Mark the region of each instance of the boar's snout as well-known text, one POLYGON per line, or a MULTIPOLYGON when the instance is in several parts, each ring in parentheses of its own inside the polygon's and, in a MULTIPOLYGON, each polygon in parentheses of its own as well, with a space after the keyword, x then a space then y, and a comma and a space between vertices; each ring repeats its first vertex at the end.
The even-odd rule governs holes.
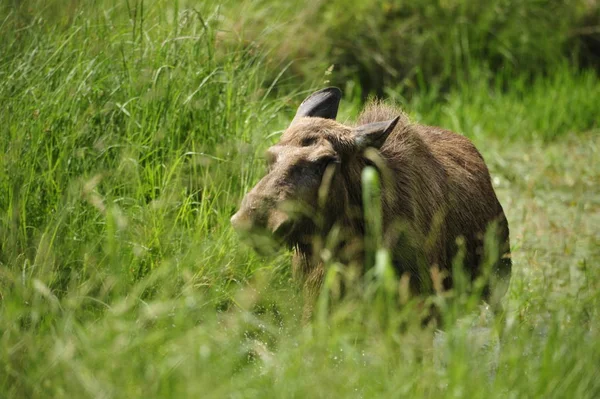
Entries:
POLYGON ((231 217, 230 221, 234 229, 239 232, 248 232, 252 229, 252 224, 246 214, 240 210, 231 217))
POLYGON ((254 195, 249 194, 244 199, 238 212, 233 215, 230 220, 233 227, 237 232, 245 236, 254 235, 270 236, 272 238, 279 240, 284 239, 292 227, 292 220, 287 213, 281 210, 277 209, 277 205, 272 203, 264 198, 254 198, 254 195))

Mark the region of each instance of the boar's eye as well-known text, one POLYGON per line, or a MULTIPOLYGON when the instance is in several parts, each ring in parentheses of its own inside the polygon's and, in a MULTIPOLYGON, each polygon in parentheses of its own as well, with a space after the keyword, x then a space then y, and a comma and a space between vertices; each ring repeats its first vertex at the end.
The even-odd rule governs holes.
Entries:
POLYGON ((317 140, 317 138, 313 136, 308 136, 310 137, 306 137, 302 138, 300 143, 302 147, 307 147, 313 145, 317 140))
POLYGON ((338 163, 339 159, 335 156, 331 155, 327 155, 321 157, 314 161, 314 166, 318 169, 320 173, 323 173, 325 169, 329 164, 334 163, 338 163))
POLYGON ((325 156, 322 156, 314 160, 307 160, 307 159, 299 161, 290 167, 289 171, 290 175, 300 176, 305 177, 313 176, 314 177, 323 175, 327 166, 332 163, 339 162, 337 157, 329 155, 325 156))

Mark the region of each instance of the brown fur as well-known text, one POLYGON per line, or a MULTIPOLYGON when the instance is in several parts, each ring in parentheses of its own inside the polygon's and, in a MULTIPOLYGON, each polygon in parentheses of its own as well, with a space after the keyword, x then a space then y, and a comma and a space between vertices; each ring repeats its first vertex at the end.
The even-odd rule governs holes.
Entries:
MULTIPOLYGON (((465 245, 464 267, 473 279, 481 275, 484 261, 483 236, 491 224, 496 224, 495 237, 497 252, 488 255, 494 262, 494 277, 507 283, 511 267, 508 225, 502 208, 495 195, 487 168, 481 155, 467 138, 441 128, 412 124, 400 110, 374 101, 365 107, 356 125, 389 120, 401 114, 400 119, 374 159, 361 150, 357 150, 352 127, 343 125, 334 120, 315 117, 301 118, 286 130, 279 143, 268 151, 273 166, 270 171, 245 198, 239 211, 232 220, 237 228, 255 233, 263 229, 294 248, 294 273, 305 282, 307 290, 311 291, 319 287, 324 272, 320 252, 322 244, 335 225, 344 233, 334 253, 341 261, 360 265, 363 259, 362 242, 364 231, 361 179, 361 172, 368 163, 377 165, 382 175, 382 195, 385 246, 391 250, 394 266, 399 274, 410 274, 413 291, 430 292, 435 284, 431 279, 430 268, 435 267, 442 271, 444 289, 452 288, 452 264, 458 250, 457 238, 463 237, 465 245), (291 201, 300 204, 305 213, 294 216, 282 205, 291 201), (329 186, 324 204, 319 204, 319 191, 324 185, 329 186), (330 176, 330 182, 325 182, 324 176, 330 176)), ((506 283, 493 295, 497 299, 504 294, 506 283)), ((489 298, 491 293, 487 287, 483 294, 489 298)))

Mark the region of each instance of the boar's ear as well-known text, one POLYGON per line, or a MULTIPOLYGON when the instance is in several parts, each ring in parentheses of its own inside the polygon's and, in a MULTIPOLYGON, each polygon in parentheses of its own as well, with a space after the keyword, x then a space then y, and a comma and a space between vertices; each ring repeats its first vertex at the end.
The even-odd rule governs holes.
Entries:
POLYGON ((312 94, 303 101, 299 107, 292 123, 292 124, 302 117, 318 117, 330 119, 335 119, 337 115, 339 104, 342 94, 339 88, 333 87, 329 87, 316 92, 312 94))
POLYGON ((360 148, 373 147, 380 148, 386 140, 389 135, 394 129, 400 118, 399 116, 389 121, 375 122, 360 126, 353 129, 355 144, 360 148))

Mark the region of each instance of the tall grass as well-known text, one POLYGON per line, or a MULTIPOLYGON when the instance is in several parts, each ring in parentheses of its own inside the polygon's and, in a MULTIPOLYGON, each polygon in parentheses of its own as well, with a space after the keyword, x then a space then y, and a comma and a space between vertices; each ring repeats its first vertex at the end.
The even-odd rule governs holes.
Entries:
POLYGON ((93 255, 112 266, 126 280, 135 280, 174 253, 187 253, 192 242, 198 242, 223 222, 235 202, 230 196, 250 183, 253 161, 239 162, 238 153, 252 149, 242 144, 251 142, 252 129, 258 129, 274 116, 280 106, 259 94, 263 84, 258 57, 244 62, 245 50, 218 55, 213 24, 220 14, 217 5, 200 10, 188 9, 167 19, 173 10, 159 3, 136 12, 121 4, 101 10, 83 5, 73 13, 71 22, 64 27, 58 26, 43 13, 33 17, 29 25, 21 26, 17 16, 25 7, 11 11, 3 29, 2 59, 4 79, 0 90, 3 101, 2 134, 3 172, 1 201, 6 225, 2 254, 8 261, 23 253, 32 258, 44 243, 69 257, 60 259, 60 267, 47 257, 48 267, 61 274, 74 269, 80 272, 82 259, 93 255), (128 255, 128 268, 122 268, 122 260, 105 258, 105 251, 128 255), (70 238, 66 240, 53 240, 58 236, 70 238))
MULTIPOLYGON (((242 195, 262 174, 261 152, 273 141, 304 94, 268 77, 266 52, 223 40, 225 15, 233 11, 214 2, 108 1, 93 2, 15 1, 0 5, 0 320, 0 397, 247 397, 332 396, 597 397, 600 391, 597 364, 600 357, 598 276, 599 170, 594 166, 600 150, 597 132, 584 132, 597 126, 592 98, 599 85, 595 75, 566 68, 546 79, 506 81, 507 90, 484 85, 458 86, 440 103, 426 89, 407 99, 391 85, 389 95, 402 102, 415 119, 462 130, 474 139, 488 161, 512 228, 515 275, 505 303, 508 316, 500 345, 491 314, 459 308, 460 319, 439 333, 420 327, 418 303, 400 295, 401 282, 389 275, 382 279, 394 301, 380 301, 381 286, 367 284, 317 312, 314 323, 301 324, 301 292, 290 277, 289 253, 262 258, 238 242, 227 222, 242 195)), ((342 265, 332 265, 322 298, 330 298, 338 279, 354 279, 342 265)), ((341 111, 342 120, 356 113, 361 91, 348 82, 349 105, 341 111)))
POLYGON ((392 99, 401 104, 420 122, 435 125, 439 125, 464 134, 476 140, 485 140, 490 136, 501 137, 507 140, 531 140, 540 139, 547 141, 559 139, 567 135, 594 130, 600 126, 596 115, 597 103, 596 99, 600 96, 600 82, 597 72, 590 70, 578 70, 560 63, 551 74, 539 75, 532 79, 522 75, 514 78, 507 79, 502 76, 494 76, 487 70, 472 68, 470 80, 457 82, 453 88, 445 92, 438 86, 423 84, 414 92, 408 94, 404 86, 389 87, 385 91, 385 97, 392 99))

